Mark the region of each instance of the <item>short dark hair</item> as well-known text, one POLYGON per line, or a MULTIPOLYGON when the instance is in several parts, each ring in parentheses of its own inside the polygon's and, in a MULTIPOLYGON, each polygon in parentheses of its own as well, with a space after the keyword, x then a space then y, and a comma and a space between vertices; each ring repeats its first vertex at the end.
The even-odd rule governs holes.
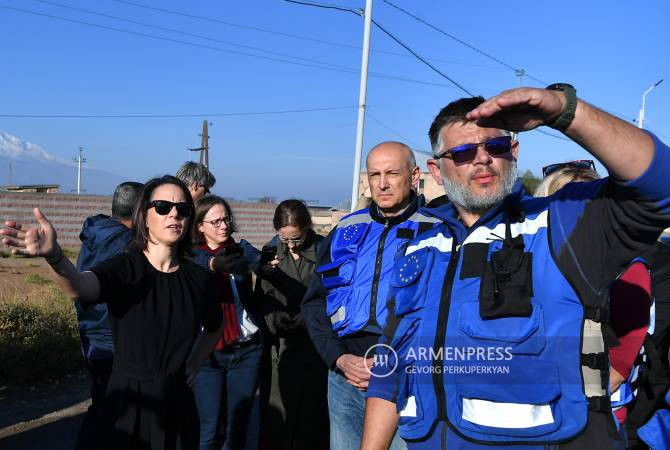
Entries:
POLYGON ((296 226, 302 229, 311 228, 312 226, 312 222, 311 215, 304 201, 297 199, 289 199, 283 201, 276 207, 273 222, 274 230, 287 226, 296 226))
POLYGON ((431 125, 428 133, 434 154, 439 151, 440 137, 440 133, 444 126, 452 123, 461 122, 467 122, 465 115, 486 101, 482 96, 462 98, 450 103, 440 110, 431 125))
POLYGON ((186 187, 191 187, 192 185, 203 186, 209 190, 213 187, 216 181, 214 176, 204 164, 189 161, 183 164, 177 172, 175 176, 188 186, 186 187))
MULTIPOLYGON (((144 186, 141 192, 133 214, 132 233, 133 237, 129 247, 136 250, 142 251, 146 250, 149 240, 149 234, 147 228, 147 214, 152 195, 155 189, 163 185, 170 184, 177 186, 183 191, 187 203, 191 205, 193 212, 193 201, 190 192, 184 183, 176 177, 169 175, 150 179, 144 186)), ((184 259, 191 254, 192 245, 191 241, 188 237, 189 226, 193 225, 193 213, 192 211, 185 226, 187 231, 179 242, 177 249, 177 256, 180 261, 184 259)))
POLYGON ((218 204, 222 205, 225 209, 226 215, 230 220, 229 225, 230 232, 231 234, 237 231, 237 225, 229 203, 222 197, 210 194, 199 199, 196 203, 195 212, 195 216, 192 228, 192 240, 194 245, 202 245, 206 243, 202 235, 198 230, 198 224, 202 223, 205 216, 212 207, 218 204))
POLYGON ((131 219, 133 216, 133 212, 140 196, 141 191, 143 187, 142 183, 128 181, 130 182, 123 182, 117 186, 113 195, 112 204, 112 217, 120 219, 131 219))

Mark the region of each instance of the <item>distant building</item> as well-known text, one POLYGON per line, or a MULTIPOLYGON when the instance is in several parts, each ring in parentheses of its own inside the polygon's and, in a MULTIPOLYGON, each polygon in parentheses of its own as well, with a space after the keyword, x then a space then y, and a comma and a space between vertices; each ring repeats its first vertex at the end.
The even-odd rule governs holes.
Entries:
POLYGON ((2 187, 3 190, 11 192, 37 193, 59 193, 60 185, 55 184, 53 185, 16 185, 6 186, 2 187))

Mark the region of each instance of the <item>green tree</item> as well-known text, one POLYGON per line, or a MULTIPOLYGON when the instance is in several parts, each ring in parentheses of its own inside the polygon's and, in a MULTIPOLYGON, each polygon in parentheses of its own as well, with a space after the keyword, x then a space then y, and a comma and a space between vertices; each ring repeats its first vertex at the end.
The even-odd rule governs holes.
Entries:
POLYGON ((526 170, 524 174, 521 177, 522 183, 527 192, 532 195, 542 180, 534 175, 530 170, 526 170))

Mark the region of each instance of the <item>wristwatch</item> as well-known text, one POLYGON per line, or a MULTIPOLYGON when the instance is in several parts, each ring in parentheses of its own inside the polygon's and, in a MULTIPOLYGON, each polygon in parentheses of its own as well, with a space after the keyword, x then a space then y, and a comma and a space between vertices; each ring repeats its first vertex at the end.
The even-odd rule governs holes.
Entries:
POLYGON ((565 132, 575 117, 575 113, 577 105, 576 89, 572 85, 565 83, 555 83, 546 87, 547 90, 555 90, 564 92, 566 100, 566 106, 559 116, 551 123, 544 124, 550 127, 558 130, 562 132, 565 132))

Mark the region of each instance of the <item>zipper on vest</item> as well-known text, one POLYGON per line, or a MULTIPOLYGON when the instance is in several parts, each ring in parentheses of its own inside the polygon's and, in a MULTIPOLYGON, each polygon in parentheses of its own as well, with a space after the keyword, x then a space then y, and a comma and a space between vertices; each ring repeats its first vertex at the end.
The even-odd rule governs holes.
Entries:
POLYGON ((378 289, 379 279, 381 275, 382 266, 384 251, 385 240, 391 228, 389 226, 389 221, 385 220, 384 229, 380 237, 376 255, 374 276, 372 281, 370 305, 370 314, 368 324, 379 327, 376 316, 376 306, 378 294, 378 289))
MULTIPOLYGON (((439 309, 436 336, 434 344, 434 351, 437 352, 445 346, 447 326, 453 285, 459 258, 459 252, 457 243, 455 237, 453 240, 451 255, 443 283, 439 309)), ((443 365, 445 361, 435 358, 433 361, 433 382, 436 395, 438 420, 447 422, 446 395, 444 384, 443 365)))

